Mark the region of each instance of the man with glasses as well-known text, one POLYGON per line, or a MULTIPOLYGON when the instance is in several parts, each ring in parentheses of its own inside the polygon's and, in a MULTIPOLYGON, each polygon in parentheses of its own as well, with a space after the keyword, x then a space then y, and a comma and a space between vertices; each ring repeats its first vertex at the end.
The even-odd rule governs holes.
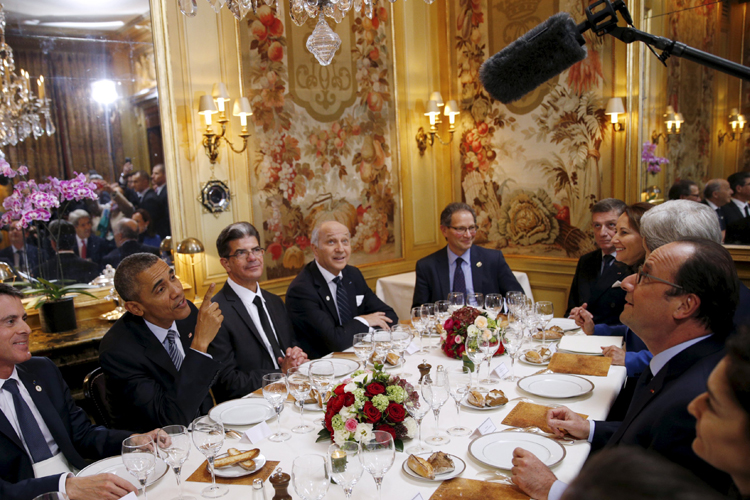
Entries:
POLYGON ((511 291, 523 291, 506 262, 501 251, 486 249, 480 246, 473 246, 477 230, 476 214, 473 208, 464 203, 451 203, 442 212, 440 217, 441 231, 447 242, 446 247, 418 261, 416 265, 416 279, 412 307, 441 300, 445 300, 450 292, 490 294, 495 293, 505 294, 511 291))
POLYGON ((307 362, 307 355, 296 344, 292 325, 283 302, 278 296, 260 288, 258 282, 264 271, 264 249, 260 245, 260 236, 255 227, 248 222, 239 222, 228 226, 222 230, 216 241, 220 262, 229 275, 226 283, 213 299, 219 306, 224 316, 221 329, 207 351, 224 365, 213 390, 217 402, 242 397, 261 387, 263 375, 280 371, 285 374, 287 369, 307 362))
POLYGON ((726 225, 726 243, 748 244, 750 240, 750 172, 740 172, 730 175, 727 179, 733 193, 731 201, 721 208, 726 225))

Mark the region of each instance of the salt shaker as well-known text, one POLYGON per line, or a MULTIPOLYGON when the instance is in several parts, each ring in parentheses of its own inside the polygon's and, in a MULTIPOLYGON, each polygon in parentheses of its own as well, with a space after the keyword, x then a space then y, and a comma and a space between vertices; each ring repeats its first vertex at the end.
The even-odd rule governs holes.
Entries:
POLYGON ((265 497, 263 481, 260 479, 254 479, 252 487, 253 489, 252 500, 265 500, 265 497))

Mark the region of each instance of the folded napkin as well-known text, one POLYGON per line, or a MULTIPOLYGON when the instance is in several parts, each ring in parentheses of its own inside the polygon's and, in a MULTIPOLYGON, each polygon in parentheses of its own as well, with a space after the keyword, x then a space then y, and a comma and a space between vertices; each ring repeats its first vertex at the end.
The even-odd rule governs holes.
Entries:
POLYGON ((451 500, 456 498, 460 498, 466 500, 486 500, 490 498, 494 500, 529 500, 529 496, 522 493, 517 487, 507 485, 484 481, 460 478, 455 478, 450 480, 444 481, 440 485, 430 498, 430 500, 451 500))
MULTIPOLYGON (((229 484, 252 485, 255 479, 260 479, 264 482, 272 474, 280 462, 267 460, 265 464, 260 470, 248 475, 236 478, 224 478, 216 477, 216 482, 222 484, 229 484)), ((188 481, 196 482, 211 483, 211 475, 208 469, 207 463, 205 460, 187 480, 188 481)))
POLYGON ((612 359, 608 357, 571 354, 567 353, 556 352, 552 356, 549 364, 548 369, 556 373, 573 374, 595 376, 607 376, 612 359))
MULTIPOLYGON (((547 413, 552 407, 521 401, 513 408, 501 423, 508 426, 522 428, 535 426, 548 433, 552 433, 552 429, 547 424, 547 413)), ((588 418, 588 416, 583 414, 578 414, 584 418, 588 418)))

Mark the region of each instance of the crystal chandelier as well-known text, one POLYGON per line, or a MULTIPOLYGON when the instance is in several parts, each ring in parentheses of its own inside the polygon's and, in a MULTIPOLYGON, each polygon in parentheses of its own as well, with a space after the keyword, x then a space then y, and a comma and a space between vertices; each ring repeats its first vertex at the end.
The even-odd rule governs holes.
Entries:
POLYGON ((0 148, 9 144, 15 146, 19 142, 23 141, 32 134, 35 139, 43 135, 46 131, 47 135, 51 135, 56 131, 50 115, 49 100, 45 95, 44 76, 37 79, 38 97, 32 93, 30 87, 30 77, 28 72, 20 69, 20 76, 15 73, 15 66, 12 48, 5 41, 6 19, 2 4, 0 4, 0 82, 2 86, 0 98, 0 148), (44 118, 44 127, 41 125, 44 118))
MULTIPOLYGON (((364 13, 370 20, 374 16, 374 4, 379 0, 288 0, 290 16, 297 26, 301 26, 310 18, 319 18, 312 34, 306 42, 306 46, 322 66, 330 64, 341 43, 341 39, 329 26, 324 17, 333 18, 337 23, 341 22, 349 10, 353 9, 359 13, 364 7, 364 13)), ((268 6, 277 6, 277 0, 207 0, 217 14, 224 5, 241 21, 250 10, 257 14, 257 8, 265 2, 268 6)), ((189 17, 195 16, 197 12, 197 0, 178 0, 179 6, 182 13, 189 17)), ((423 0, 428 4, 432 4, 435 0, 423 0)), ((388 0, 393 4, 396 0, 388 0)))

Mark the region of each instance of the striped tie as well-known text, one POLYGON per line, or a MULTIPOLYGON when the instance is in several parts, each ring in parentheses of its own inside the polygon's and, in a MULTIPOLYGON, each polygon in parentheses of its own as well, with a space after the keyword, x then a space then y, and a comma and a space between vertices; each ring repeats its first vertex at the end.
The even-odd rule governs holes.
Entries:
POLYGON ((181 366, 182 361, 182 357, 177 347, 175 340, 177 333, 175 330, 169 329, 165 341, 165 347, 167 348, 169 355, 177 370, 179 371, 181 366))
POLYGON ((39 425, 31 410, 21 395, 15 379, 8 379, 1 388, 11 393, 14 404, 22 436, 28 448, 34 463, 40 462, 52 457, 52 454, 46 441, 39 425))
POLYGON ((339 315, 340 325, 343 325, 351 321, 352 317, 350 307, 348 301, 348 294, 343 284, 342 276, 336 276, 333 280, 337 287, 336 296, 339 315))

